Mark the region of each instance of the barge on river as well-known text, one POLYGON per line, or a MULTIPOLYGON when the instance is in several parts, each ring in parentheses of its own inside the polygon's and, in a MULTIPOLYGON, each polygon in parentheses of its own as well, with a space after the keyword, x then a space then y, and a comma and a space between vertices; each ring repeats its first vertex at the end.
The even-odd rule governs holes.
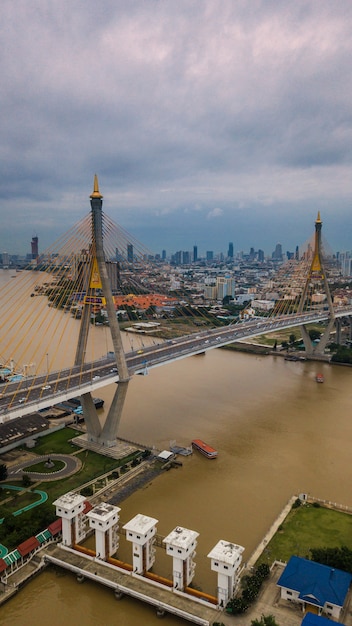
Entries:
POLYGON ((205 456, 210 459, 216 459, 218 455, 218 451, 213 448, 201 440, 200 439, 196 439, 192 441, 192 447, 200 452, 205 456))

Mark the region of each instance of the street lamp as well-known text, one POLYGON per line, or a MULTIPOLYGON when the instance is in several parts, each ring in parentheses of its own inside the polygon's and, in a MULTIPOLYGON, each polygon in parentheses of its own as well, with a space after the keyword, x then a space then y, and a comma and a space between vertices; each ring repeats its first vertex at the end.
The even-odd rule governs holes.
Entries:
POLYGON ((46 363, 47 377, 49 373, 49 356, 47 352, 46 355, 46 363))

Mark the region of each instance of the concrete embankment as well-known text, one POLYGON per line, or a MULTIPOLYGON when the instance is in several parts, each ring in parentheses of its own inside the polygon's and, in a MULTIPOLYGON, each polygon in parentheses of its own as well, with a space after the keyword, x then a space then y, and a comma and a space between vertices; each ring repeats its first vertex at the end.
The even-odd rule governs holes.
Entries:
POLYGON ((270 541, 286 518, 291 509, 293 504, 296 500, 297 496, 293 495, 290 499, 279 514, 261 541, 251 555, 246 564, 246 569, 248 570, 252 568, 255 564, 263 552, 270 541))

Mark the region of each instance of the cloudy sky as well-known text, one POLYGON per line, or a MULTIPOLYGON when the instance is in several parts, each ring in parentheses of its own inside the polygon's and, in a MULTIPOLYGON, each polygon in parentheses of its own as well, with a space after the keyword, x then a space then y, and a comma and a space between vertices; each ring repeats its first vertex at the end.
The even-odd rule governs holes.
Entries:
POLYGON ((197 244, 199 250, 226 251, 230 240, 237 251, 260 247, 270 254, 279 240, 285 251, 305 242, 312 233, 318 209, 322 214, 324 235, 334 250, 352 250, 352 62, 352 0, 57 0, 2 0, 0 7, 1 51, 0 58, 1 206, 0 252, 27 253, 32 235, 38 234, 41 251, 88 213, 94 173, 98 174, 106 213, 154 252, 186 250, 197 244))

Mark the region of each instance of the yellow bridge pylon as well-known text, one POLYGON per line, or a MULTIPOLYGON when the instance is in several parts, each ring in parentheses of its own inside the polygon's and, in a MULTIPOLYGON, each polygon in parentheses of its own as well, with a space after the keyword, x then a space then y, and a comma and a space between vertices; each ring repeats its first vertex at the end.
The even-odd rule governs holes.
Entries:
POLYGON ((335 322, 335 315, 330 291, 324 266, 322 252, 321 239, 322 221, 318 210, 317 218, 315 222, 315 230, 314 249, 310 266, 298 307, 298 313, 302 313, 306 310, 312 311, 316 308, 323 306, 328 307, 330 317, 326 328, 318 343, 314 344, 311 339, 305 325, 301 325, 302 337, 307 355, 319 354, 323 354, 324 350, 329 339, 330 334, 335 322))
POLYGON ((87 432, 88 441, 110 447, 116 444, 118 426, 120 421, 130 378, 123 347, 110 284, 107 271, 103 243, 102 214, 102 196, 99 190, 98 179, 95 174, 94 181, 94 190, 90 197, 91 201, 92 236, 90 259, 86 273, 86 291, 75 360, 75 365, 83 365, 85 356, 90 324, 91 312, 96 300, 96 289, 101 290, 103 294, 98 296, 101 304, 106 306, 119 380, 108 415, 102 428, 90 391, 81 397, 87 432))

